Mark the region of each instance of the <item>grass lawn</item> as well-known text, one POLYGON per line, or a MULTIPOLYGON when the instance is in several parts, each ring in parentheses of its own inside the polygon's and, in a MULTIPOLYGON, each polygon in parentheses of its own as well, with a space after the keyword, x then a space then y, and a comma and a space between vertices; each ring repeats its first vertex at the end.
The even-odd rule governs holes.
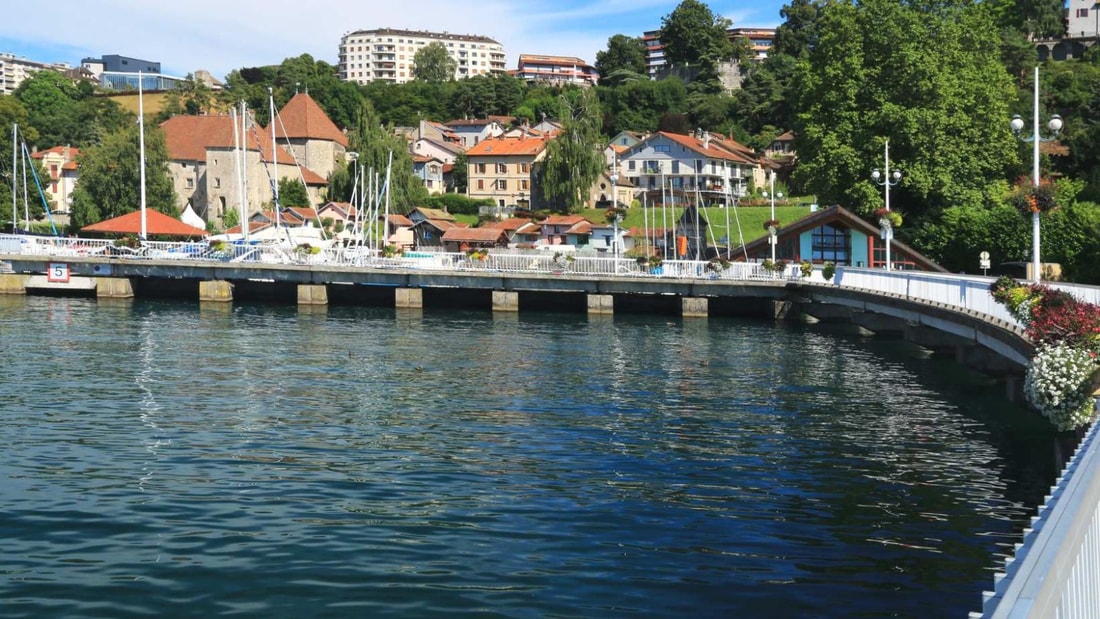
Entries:
MULTIPOLYGON (((728 210, 728 224, 732 232, 730 236, 734 245, 740 244, 741 238, 746 243, 765 236, 764 222, 771 218, 771 206, 739 206, 728 210), (740 224, 740 234, 738 230, 738 220, 740 224)), ((646 208, 629 208, 625 220, 619 223, 621 227, 643 229, 647 216, 649 219, 649 228, 672 227, 674 221, 682 215, 683 208, 646 208)), ((721 239, 727 235, 727 209, 720 207, 705 207, 702 211, 710 225, 707 238, 721 239)), ((784 225, 810 214, 810 206, 775 206, 775 217, 784 225)), ((604 209, 586 209, 579 214, 596 223, 602 223, 606 221, 604 209)))

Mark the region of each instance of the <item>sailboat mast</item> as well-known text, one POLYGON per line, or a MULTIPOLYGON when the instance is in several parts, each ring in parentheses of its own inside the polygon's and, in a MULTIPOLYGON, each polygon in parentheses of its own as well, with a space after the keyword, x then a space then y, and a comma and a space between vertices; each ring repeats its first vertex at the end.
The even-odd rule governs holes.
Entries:
POLYGON ((13 123, 12 137, 13 149, 13 153, 11 169, 12 191, 12 230, 13 234, 17 232, 17 185, 16 164, 18 155, 17 152, 17 143, 18 127, 17 123, 13 123))
POLYGON ((242 146, 241 156, 242 175, 240 193, 241 191, 241 203, 242 223, 244 236, 244 240, 248 243, 250 235, 250 226, 248 222, 248 176, 247 172, 248 168, 248 142, 247 138, 248 122, 248 116, 246 102, 242 100, 240 104, 241 108, 240 131, 242 146))
POLYGON ((145 150, 144 129, 143 86, 143 74, 139 70, 138 77, 139 105, 139 138, 140 160, 140 205, 141 213, 140 236, 143 241, 147 238, 146 192, 145 150))
POLYGON ((390 202, 390 193, 391 171, 393 155, 393 151, 390 150, 387 164, 385 184, 384 183, 385 201, 385 215, 382 221, 382 232, 381 247, 388 245, 390 202))
POLYGON ((23 155, 21 160, 23 180, 22 191, 23 189, 23 198, 25 214, 25 231, 30 231, 30 224, 29 205, 27 173, 26 156, 26 145, 23 141, 23 155))
POLYGON ((274 200, 275 222, 275 226, 277 234, 281 224, 278 181, 279 179, 276 147, 277 148, 275 125, 275 112, 273 94, 273 88, 269 87, 270 124, 271 130, 272 160, 273 180, 272 180, 274 200))

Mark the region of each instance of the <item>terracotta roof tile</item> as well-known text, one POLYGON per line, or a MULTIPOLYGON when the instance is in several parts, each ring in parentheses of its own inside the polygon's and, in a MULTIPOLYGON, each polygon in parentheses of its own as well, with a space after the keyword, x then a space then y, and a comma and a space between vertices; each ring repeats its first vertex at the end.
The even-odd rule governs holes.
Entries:
POLYGON ((541 137, 501 137, 503 138, 486 139, 466 151, 467 157, 486 156, 534 156, 539 154, 546 148, 547 140, 541 137))
POLYGON ((280 137, 285 136, 292 139, 314 139, 334 141, 347 148, 348 139, 330 119, 312 97, 306 93, 298 93, 283 107, 279 114, 281 121, 276 123, 276 134, 280 137))
POLYGON ((502 240, 505 234, 504 230, 484 227, 474 228, 456 228, 447 229, 442 236, 442 241, 459 242, 465 242, 494 243, 502 240))
MULTIPOLYGON (((194 227, 172 217, 155 210, 146 208, 145 213, 147 235, 154 235, 193 237, 204 237, 208 235, 206 230, 194 227)), ((117 217, 83 227, 80 231, 109 234, 141 234, 141 211, 137 210, 117 217)))

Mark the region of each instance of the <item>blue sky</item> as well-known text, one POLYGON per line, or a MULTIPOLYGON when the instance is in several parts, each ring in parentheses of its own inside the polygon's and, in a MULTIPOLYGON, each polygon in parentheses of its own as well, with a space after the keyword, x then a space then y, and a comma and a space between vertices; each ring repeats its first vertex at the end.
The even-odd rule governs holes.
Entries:
MULTIPOLYGON (((13 18, 0 20, 0 52, 45 62, 66 62, 75 67, 83 57, 114 54, 161 62, 164 73, 182 76, 202 68, 221 78, 235 68, 273 64, 304 53, 336 65, 340 37, 347 32, 386 27, 490 36, 504 45, 510 68, 515 66, 519 53, 577 56, 591 63, 613 34, 637 35, 660 27, 661 19, 675 9, 680 0, 415 0, 408 2, 369 0, 230 0, 189 0, 183 3, 160 0, 57 0, 46 11, 23 2, 13 18)), ((712 10, 742 27, 776 27, 784 0, 707 1, 712 10)))

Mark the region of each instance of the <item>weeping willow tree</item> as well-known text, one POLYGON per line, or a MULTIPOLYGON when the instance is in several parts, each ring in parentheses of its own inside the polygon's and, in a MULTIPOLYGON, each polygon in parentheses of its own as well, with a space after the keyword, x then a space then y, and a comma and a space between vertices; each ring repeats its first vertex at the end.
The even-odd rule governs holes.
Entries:
MULTIPOLYGON (((396 213, 406 213, 413 208, 425 204, 429 194, 422 181, 414 174, 412 158, 405 141, 396 135, 391 127, 383 126, 371 103, 365 100, 357 111, 356 119, 349 132, 349 151, 357 153, 358 164, 368 173, 375 172, 384 180, 388 164, 390 168, 390 209, 396 213)), ((334 177, 330 179, 333 192, 342 195, 335 196, 346 200, 350 198, 351 183, 344 179, 337 178, 341 172, 334 172, 334 177)))
POLYGON ((598 99, 592 89, 577 89, 565 91, 559 99, 559 119, 562 124, 562 131, 547 145, 545 161, 542 166, 540 188, 547 203, 563 203, 571 213, 584 209, 586 195, 605 168, 605 162, 602 152, 604 141, 601 133, 602 117, 598 99))

